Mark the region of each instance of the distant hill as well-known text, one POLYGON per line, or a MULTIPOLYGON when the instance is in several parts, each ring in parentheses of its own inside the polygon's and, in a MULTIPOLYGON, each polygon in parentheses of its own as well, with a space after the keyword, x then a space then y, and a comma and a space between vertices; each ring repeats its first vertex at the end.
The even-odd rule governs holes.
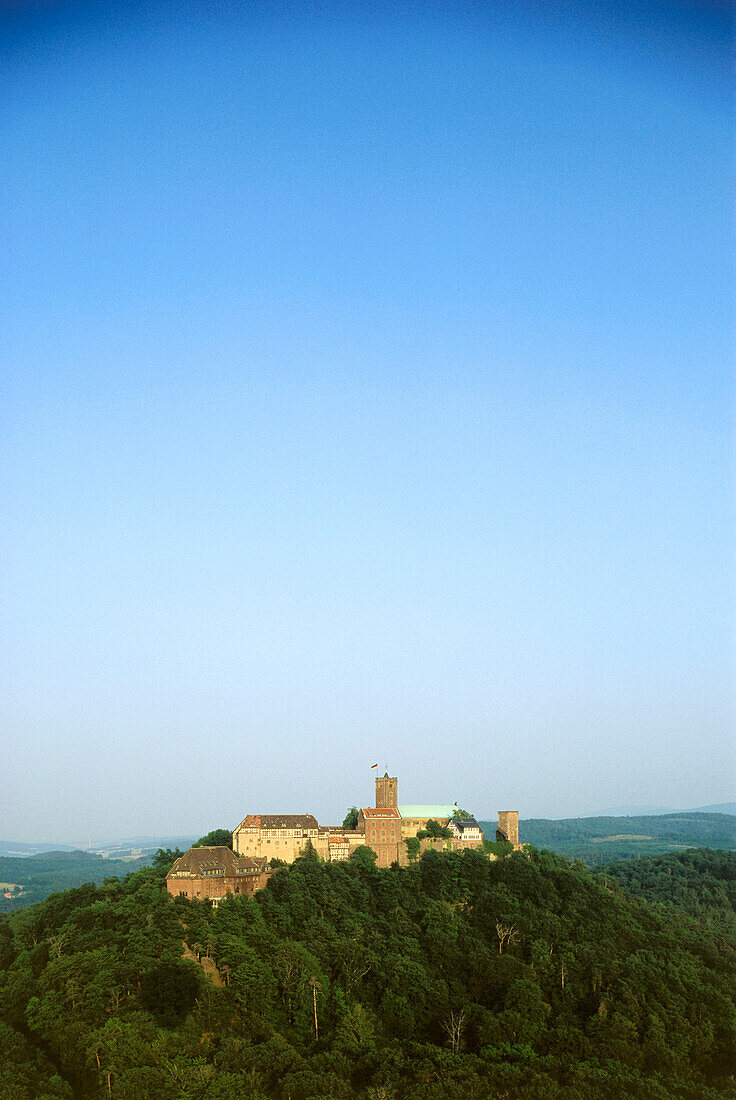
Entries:
POLYGON ((53 851, 73 851, 78 850, 78 846, 69 845, 54 843, 38 843, 7 841, 0 841, 0 857, 4 856, 11 857, 28 857, 53 851))
MULTIPOLYGON (((522 842, 553 851, 572 859, 579 858, 592 866, 615 860, 662 854, 691 848, 736 849, 736 821, 730 813, 687 812, 660 815, 608 816, 554 820, 546 819, 529 819, 520 821, 520 838, 522 842)), ((486 838, 494 839, 496 826, 494 822, 481 822, 486 838)))
POLYGON ((635 805, 626 805, 601 809, 580 816, 586 817, 612 817, 635 816, 660 816, 669 814, 690 813, 721 813, 736 815, 736 801, 726 803, 692 807, 678 808, 670 806, 635 805))
POLYGON ((701 807, 695 812, 712 813, 716 813, 732 815, 736 815, 736 802, 730 802, 728 803, 718 804, 701 807))
POLYGON ((101 884, 108 878, 120 878, 148 864, 151 857, 115 860, 79 851, 53 851, 30 856, 14 858, 0 857, 0 913, 8 913, 42 901, 52 893, 78 887, 86 883, 101 884))
POLYGON ((67 851, 86 851, 101 855, 123 857, 142 854, 151 854, 160 848, 167 849, 180 847, 184 851, 198 838, 194 835, 184 836, 157 836, 145 835, 140 836, 106 839, 101 841, 96 839, 90 844, 81 843, 71 844, 52 842, 38 842, 0 841, 0 857, 28 857, 50 852, 67 851))

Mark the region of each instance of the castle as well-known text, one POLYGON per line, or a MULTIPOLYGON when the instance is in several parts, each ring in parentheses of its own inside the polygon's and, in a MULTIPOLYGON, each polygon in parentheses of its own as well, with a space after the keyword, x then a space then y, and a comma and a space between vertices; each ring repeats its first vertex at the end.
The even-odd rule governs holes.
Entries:
MULTIPOLYGON (((233 851, 226 847, 192 848, 175 862, 167 878, 167 888, 170 894, 209 899, 215 903, 227 893, 251 894, 264 886, 270 873, 268 865, 274 858, 290 864, 310 847, 325 861, 346 860, 359 847, 367 846, 375 852, 377 867, 388 867, 395 863, 405 866, 420 853, 430 848, 457 851, 482 848, 484 838, 477 821, 454 804, 424 805, 398 804, 398 779, 387 772, 375 779, 375 806, 360 808, 353 828, 320 825, 312 814, 248 814, 233 832, 233 851), (426 835, 427 823, 435 821, 445 832, 439 837, 426 835)), ((508 841, 519 850, 518 811, 498 811, 496 839, 508 841)))
MULTIPOLYGON (((442 838, 441 847, 453 850, 482 847, 483 836, 476 820, 459 811, 457 804, 425 805, 398 804, 398 778, 385 775, 375 777, 375 806, 360 808, 354 827, 320 826, 313 815, 248 814, 233 832, 233 850, 239 855, 255 858, 279 859, 289 863, 303 853, 309 844, 325 861, 347 859, 357 847, 368 846, 376 852, 378 867, 389 867, 394 861, 405 866, 409 861, 408 847, 404 842, 426 828, 428 820, 433 820, 450 831, 450 838, 442 838)), ((519 848, 517 811, 499 811, 498 839, 510 840, 515 847, 519 848)), ((439 845, 431 838, 420 839, 420 849, 439 845)))

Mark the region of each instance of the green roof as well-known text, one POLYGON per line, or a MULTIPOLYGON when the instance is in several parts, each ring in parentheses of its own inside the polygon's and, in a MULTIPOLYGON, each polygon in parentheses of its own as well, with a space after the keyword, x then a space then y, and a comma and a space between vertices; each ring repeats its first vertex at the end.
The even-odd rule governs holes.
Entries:
POLYGON ((398 809, 402 818, 420 818, 447 819, 451 818, 458 806, 454 805, 399 805, 398 809))

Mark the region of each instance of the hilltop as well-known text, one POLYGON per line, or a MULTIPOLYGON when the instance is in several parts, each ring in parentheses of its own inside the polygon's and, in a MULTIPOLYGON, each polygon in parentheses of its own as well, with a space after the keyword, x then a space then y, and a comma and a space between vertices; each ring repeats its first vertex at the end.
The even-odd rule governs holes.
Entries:
MULTIPOLYGON (((707 1100, 734 1095, 732 1049, 735 1032, 736 944, 727 926, 713 930, 680 907, 675 921, 668 906, 631 897, 611 877, 597 876, 548 852, 529 851, 491 862, 477 851, 428 853, 407 868, 378 869, 367 847, 345 862, 323 863, 312 854, 278 870, 254 900, 229 895, 218 907, 169 897, 164 888, 167 858, 122 880, 66 891, 0 922, 0 1094, 19 1100, 99 1100, 106 1098, 230 1100, 233 1096, 281 1100, 439 1100, 462 1095, 465 1100, 614 1100, 707 1100)), ((713 883, 736 876, 736 854, 723 853, 707 871, 713 883)))

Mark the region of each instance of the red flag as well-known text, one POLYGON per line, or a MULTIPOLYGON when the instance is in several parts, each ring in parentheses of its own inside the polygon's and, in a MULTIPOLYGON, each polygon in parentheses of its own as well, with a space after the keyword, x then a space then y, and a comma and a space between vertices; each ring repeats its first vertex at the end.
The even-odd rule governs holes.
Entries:
POLYGON ((372 770, 378 767, 378 764, 375 764, 371 766, 371 770, 372 770))

